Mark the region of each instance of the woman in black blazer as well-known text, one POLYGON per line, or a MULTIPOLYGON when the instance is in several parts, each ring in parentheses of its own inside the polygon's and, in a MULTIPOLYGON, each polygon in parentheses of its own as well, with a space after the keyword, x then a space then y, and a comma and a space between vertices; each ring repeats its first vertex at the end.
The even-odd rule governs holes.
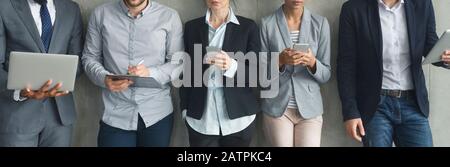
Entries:
POLYGON ((190 21, 186 23, 184 36, 186 52, 188 53, 191 59, 191 67, 185 67, 185 72, 191 72, 191 86, 184 85, 180 90, 181 108, 188 128, 190 145, 194 147, 245 146, 249 146, 253 132, 255 127, 254 122, 256 113, 260 110, 256 100, 256 96, 249 84, 248 78, 249 74, 246 73, 245 87, 237 87, 237 74, 244 71, 248 72, 249 66, 258 64, 255 62, 238 62, 230 55, 240 52, 245 53, 254 52, 253 57, 260 51, 259 31, 255 22, 249 19, 239 16, 234 15, 233 9, 230 6, 230 0, 205 0, 207 4, 208 8, 205 16, 190 21), (202 77, 205 74, 200 87, 194 87, 195 75, 202 77), (202 57, 204 64, 195 64, 194 61, 196 56, 202 57), (194 68, 198 68, 200 65, 203 73, 199 74, 194 73, 194 68), (210 52, 205 56, 207 48, 214 48, 207 51, 214 50, 216 52, 210 52), (196 55, 200 50, 194 51, 201 48, 202 55, 196 55), (202 47, 193 47, 198 43, 202 47), (207 86, 203 83, 208 83, 207 86))

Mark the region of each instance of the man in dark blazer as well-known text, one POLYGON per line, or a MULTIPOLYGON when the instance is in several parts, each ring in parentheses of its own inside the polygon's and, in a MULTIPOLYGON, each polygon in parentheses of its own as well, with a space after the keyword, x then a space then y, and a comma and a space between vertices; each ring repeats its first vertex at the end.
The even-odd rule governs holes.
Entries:
POLYGON ((49 81, 41 90, 34 91, 28 90, 7 90, 6 86, 8 73, 8 66, 10 52, 15 51, 42 53, 53 53, 60 54, 81 55, 83 43, 82 38, 82 20, 79 6, 75 3, 69 0, 0 0, 0 146, 14 146, 31 147, 42 146, 46 147, 53 146, 63 147, 70 146, 72 135, 72 125, 75 121, 76 115, 74 102, 72 94, 68 93, 58 93, 59 84, 51 89, 49 81))
MULTIPOLYGON (((421 146, 429 147, 433 145, 431 132, 428 120, 429 112, 429 104, 424 75, 421 62, 423 57, 432 49, 438 39, 436 32, 435 14, 431 0, 350 0, 343 5, 340 19, 338 65, 338 85, 342 106, 342 110, 348 134, 357 140, 363 141, 364 146, 373 147, 390 147, 394 142, 396 146, 412 147, 421 146)), ((450 50, 442 54, 442 62, 433 65, 442 67, 448 67, 450 50)))

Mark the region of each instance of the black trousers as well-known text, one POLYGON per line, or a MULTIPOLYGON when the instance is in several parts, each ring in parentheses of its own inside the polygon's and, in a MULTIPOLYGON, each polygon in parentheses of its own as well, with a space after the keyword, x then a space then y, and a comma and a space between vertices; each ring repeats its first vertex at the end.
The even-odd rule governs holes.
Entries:
POLYGON ((189 135, 189 142, 191 147, 249 147, 255 128, 255 121, 253 121, 247 128, 239 132, 225 136, 219 135, 205 135, 198 132, 191 128, 187 122, 186 123, 189 135))

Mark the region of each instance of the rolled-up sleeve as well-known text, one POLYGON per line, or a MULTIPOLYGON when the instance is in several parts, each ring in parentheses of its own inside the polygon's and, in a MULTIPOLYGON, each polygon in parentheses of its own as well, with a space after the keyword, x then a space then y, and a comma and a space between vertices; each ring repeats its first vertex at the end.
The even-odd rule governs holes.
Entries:
POLYGON ((174 79, 174 77, 178 77, 180 75, 173 72, 179 73, 180 70, 174 70, 180 68, 181 68, 181 60, 184 55, 182 51, 184 51, 183 33, 183 29, 181 20, 178 14, 174 12, 169 20, 171 24, 171 28, 167 35, 165 43, 166 43, 166 62, 161 65, 150 67, 150 77, 152 77, 162 84, 168 83, 174 79))
POLYGON ((107 88, 104 82, 106 75, 111 74, 111 73, 107 71, 104 67, 103 62, 102 37, 101 33, 100 22, 99 21, 101 16, 98 11, 94 11, 94 12, 91 16, 88 26, 87 31, 85 47, 83 52, 82 61, 84 68, 85 72, 94 84, 104 88, 107 88))

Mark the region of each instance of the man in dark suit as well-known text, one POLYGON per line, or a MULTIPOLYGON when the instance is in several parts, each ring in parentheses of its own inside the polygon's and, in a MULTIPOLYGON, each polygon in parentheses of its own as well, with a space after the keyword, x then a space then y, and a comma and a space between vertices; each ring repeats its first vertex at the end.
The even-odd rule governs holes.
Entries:
MULTIPOLYGON (((338 84, 342 105, 343 114, 348 134, 357 140, 363 141, 364 146, 373 147, 390 147, 394 142, 396 146, 412 147, 421 146, 432 146, 432 136, 428 120, 429 110, 428 97, 421 62, 438 40, 436 32, 435 14, 431 0, 350 0, 343 5, 340 21, 338 67, 338 84)), ((450 50, 442 54, 442 62, 434 64, 434 65, 448 68, 450 50)))
POLYGON ((51 81, 47 82, 40 90, 33 91, 28 89, 22 90, 6 90, 8 71, 9 54, 13 51, 81 55, 83 43, 82 38, 82 20, 80 10, 77 4, 69 0, 0 0, 0 146, 23 146, 27 147, 44 146, 70 146, 70 142, 72 137, 72 125, 76 119, 75 107, 73 97, 70 93, 60 92, 57 90, 62 86, 59 82, 55 87, 51 88, 51 81))

